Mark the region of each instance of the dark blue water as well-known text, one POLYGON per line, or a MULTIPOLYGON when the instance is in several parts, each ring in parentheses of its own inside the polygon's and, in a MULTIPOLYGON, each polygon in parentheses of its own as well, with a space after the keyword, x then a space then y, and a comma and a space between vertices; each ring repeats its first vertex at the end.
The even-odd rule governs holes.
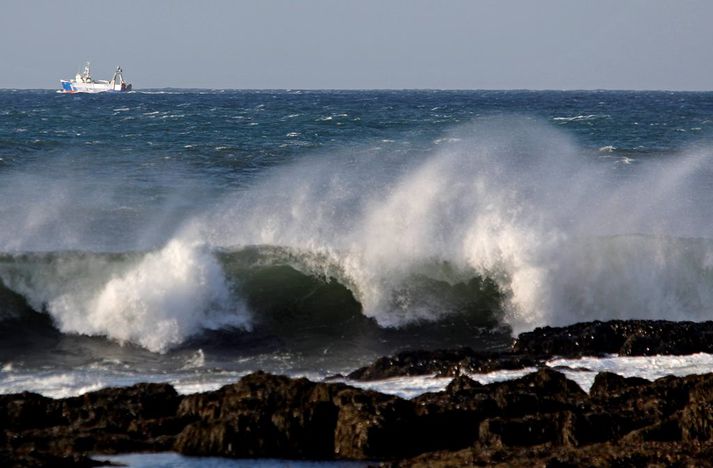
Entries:
MULTIPOLYGON (((381 153, 390 157, 412 158, 435 150, 453 128, 501 115, 520 115, 546 123, 572 137, 583 150, 612 151, 611 156, 638 159, 706 144, 711 140, 713 93, 625 92, 435 91, 196 91, 152 91, 115 95, 64 95, 49 91, 0 91, 0 181, 28 173, 46 176, 51 187, 58 178, 70 181, 74 190, 89 193, 106 191, 107 178, 112 180, 112 205, 138 209, 134 216, 167 218, 158 230, 167 231, 193 208, 191 199, 199 192, 202 202, 219 198, 223 193, 246 187, 268 169, 318 154, 335 154, 381 153), (177 204, 166 214, 167 198, 177 204)), ((107 218, 95 213, 97 221, 128 228, 136 222, 143 225, 147 220, 121 219, 109 205, 107 218)), ((93 247, 111 251, 118 247, 115 238, 95 242, 93 247)), ((67 243, 67 248, 81 249, 88 246, 67 243)), ((159 243, 166 240, 160 237, 140 244, 159 243)))
POLYGON ((51 91, 0 91, 0 131, 2 136, 0 154, 5 165, 17 166, 48 157, 101 155, 105 163, 123 164, 151 171, 180 162, 192 164, 191 176, 223 176, 228 182, 239 183, 247 173, 319 150, 340 150, 375 145, 394 138, 396 151, 427 150, 440 135, 454 126, 498 114, 519 114, 538 118, 564 128, 584 146, 594 149, 610 145, 622 152, 640 152, 676 149, 711 138, 713 93, 589 91, 585 92, 499 91, 199 91, 143 91, 119 95, 59 95, 51 91))
POLYGON ((107 384, 159 379, 185 382, 187 391, 221 383, 254 368, 321 375, 348 370, 382 354, 405 348, 465 345, 486 348, 503 346, 510 333, 541 325, 610 318, 710 319, 713 302, 713 181, 713 93, 632 92, 434 91, 241 91, 163 90, 106 95, 62 95, 54 91, 0 91, 0 362, 5 363, 2 385, 5 391, 32 388, 55 394, 72 393, 107 384))

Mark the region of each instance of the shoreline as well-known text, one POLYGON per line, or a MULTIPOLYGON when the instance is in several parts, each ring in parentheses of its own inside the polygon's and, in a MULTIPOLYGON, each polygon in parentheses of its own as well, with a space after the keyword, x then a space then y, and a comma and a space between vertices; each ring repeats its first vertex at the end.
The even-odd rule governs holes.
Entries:
POLYGON ((102 454, 175 451, 184 455, 315 460, 362 460, 396 465, 499 464, 514 466, 591 464, 599 466, 696 462, 698 466, 711 466, 713 451, 713 373, 648 380, 600 371, 588 393, 558 370, 543 365, 554 357, 685 355, 713 352, 713 322, 681 322, 634 320, 580 323, 566 327, 542 327, 518 336, 507 351, 479 353, 468 348, 430 351, 410 351, 379 359, 347 375, 347 383, 278 376, 257 371, 215 391, 180 396, 169 384, 138 384, 130 387, 108 388, 69 398, 53 399, 29 392, 0 395, 0 463, 4 466, 39 466, 46 465, 97 466, 102 454), (349 381, 359 382, 430 374, 454 378, 445 390, 407 399, 347 385, 349 381), (538 369, 522 378, 482 385, 464 374, 528 368, 538 369))
POLYGON ((539 327, 529 332, 522 333, 513 339, 509 349, 502 351, 475 351, 467 347, 452 349, 428 351, 421 350, 401 352, 391 356, 381 358, 348 374, 347 378, 358 381, 370 381, 395 377, 433 374, 452 377, 465 373, 483 373, 501 370, 515 370, 530 367, 543 367, 548 360, 558 358, 603 357, 610 355, 627 356, 653 356, 688 355, 696 353, 713 353, 713 321, 698 322, 684 321, 678 322, 662 320, 612 320, 584 322, 562 327, 539 327))

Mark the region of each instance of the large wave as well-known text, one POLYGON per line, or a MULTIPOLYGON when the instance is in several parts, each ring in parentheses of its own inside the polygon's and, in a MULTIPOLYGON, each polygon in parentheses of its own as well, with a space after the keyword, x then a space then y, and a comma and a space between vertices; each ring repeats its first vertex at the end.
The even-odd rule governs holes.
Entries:
MULTIPOLYGON (((368 152, 318 155, 263 173, 253 184, 226 196, 170 233, 163 246, 146 253, 102 255, 56 253, 42 268, 21 271, 22 255, 7 255, 0 271, 0 278, 6 287, 23 295, 34 308, 47 311, 61 330, 133 342, 161 352, 208 328, 232 327, 247 330, 267 320, 278 326, 284 315, 269 319, 257 311, 271 300, 276 310, 309 296, 316 286, 331 284, 313 307, 325 314, 337 314, 352 301, 363 318, 386 328, 422 326, 464 316, 484 326, 505 322, 517 331, 548 324, 556 325, 591 319, 630 318, 709 319, 713 302, 713 243, 708 241, 713 223, 709 214, 713 193, 710 183, 713 166, 706 151, 677 154, 623 165, 585 151, 563 133, 527 118, 498 118, 457 129, 430 154, 392 155, 368 152), (271 298, 263 294, 265 274, 271 279, 271 298), (285 292, 281 300, 274 300, 282 286, 285 292)), ((13 236, 13 250, 23 247, 13 236)))
POLYGON ((6 287, 23 295, 34 310, 47 310, 58 327, 62 332, 108 336, 121 342, 130 341, 154 351, 163 351, 204 329, 214 329, 228 326, 249 328, 249 316, 240 302, 231 294, 222 269, 213 255, 201 248, 191 246, 179 241, 171 241, 161 250, 143 255, 113 255, 107 256, 84 254, 44 256, 38 259, 33 256, 7 258, 0 276, 6 287))
POLYGON ((398 164, 386 157, 322 157, 278 170, 249 191, 230 198, 210 215, 194 221, 184 232, 217 246, 256 244, 278 245, 316 253, 331 260, 323 274, 340 276, 361 304, 365 315, 388 327, 426 320, 437 321, 454 310, 419 284, 421 278, 455 284, 479 276, 494 280, 502 293, 503 319, 518 331, 540 325, 619 317, 697 319, 708 318, 713 291, 710 279, 710 244, 685 239, 709 237, 712 222, 707 214, 713 194, 709 182, 713 165, 705 152, 674 155, 631 165, 619 165, 609 159, 600 160, 551 127, 523 118, 501 118, 458 129, 448 139, 453 143, 433 153, 398 164))
MULTIPOLYGON (((164 248, 153 252, 116 254, 80 252, 59 252, 35 254, 7 254, 0 257, 0 320, 32 326, 47 324, 37 318, 37 311, 47 312, 60 332, 95 336, 106 336, 121 342, 133 342, 153 351, 163 352, 206 330, 231 330, 232 335, 254 332, 282 339, 299 336, 303 339, 340 336, 346 339, 379 333, 375 321, 362 315, 362 309, 349 287, 340 282, 340 275, 326 276, 322 272, 338 268, 327 259, 313 253, 268 246, 250 246, 234 250, 209 251, 205 246, 173 240, 164 248)), ((414 279, 413 289, 454 312, 464 333, 498 324, 495 312, 501 299, 494 282, 478 277, 453 285, 423 277, 414 279)), ((428 334, 434 340, 443 330, 428 334)))

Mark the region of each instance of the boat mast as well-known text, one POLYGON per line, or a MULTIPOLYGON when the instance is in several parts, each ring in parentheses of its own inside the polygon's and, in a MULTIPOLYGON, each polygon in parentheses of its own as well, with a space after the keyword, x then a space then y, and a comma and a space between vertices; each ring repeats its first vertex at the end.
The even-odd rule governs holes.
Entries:
POLYGON ((82 76, 82 81, 86 83, 88 83, 92 81, 90 70, 90 62, 86 62, 82 76))
POLYGON ((125 83, 124 79, 123 78, 123 71, 120 66, 117 66, 117 67, 116 71, 115 71, 111 81, 112 85, 116 84, 117 77, 119 79, 119 83, 121 84, 125 83))

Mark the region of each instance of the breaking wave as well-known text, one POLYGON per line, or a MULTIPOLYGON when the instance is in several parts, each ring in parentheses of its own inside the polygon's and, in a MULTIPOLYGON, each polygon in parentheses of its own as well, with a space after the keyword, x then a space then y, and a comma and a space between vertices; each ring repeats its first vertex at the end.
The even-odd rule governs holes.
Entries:
POLYGON ((11 256, 3 258, 0 277, 7 288, 22 295, 34 311, 48 311, 59 330, 68 333, 108 336, 121 342, 133 342, 153 351, 163 351, 203 329, 216 329, 229 326, 249 328, 249 316, 244 306, 231 294, 221 268, 216 259, 203 249, 173 240, 159 251, 141 255, 54 254, 11 256))
MULTIPOLYGON (((378 326, 374 321, 364 316, 352 290, 350 280, 339 273, 339 267, 318 254, 268 246, 251 246, 234 251, 224 250, 210 252, 203 246, 192 246, 173 240, 162 250, 146 253, 107 254, 71 252, 3 255, 0 259, 0 320, 10 321, 22 319, 37 325, 37 311, 46 313, 60 332, 96 336, 106 336, 120 342, 131 342, 157 352, 163 352, 206 330, 232 330, 239 334, 256 330, 281 337, 305 332, 344 333, 345 325, 368 333, 378 326)), ((498 288, 492 281, 475 277, 453 284, 414 275, 412 290, 477 327, 497 325, 494 314, 500 299, 498 288)))
MULTIPOLYGON (((621 318, 710 319, 713 302, 713 221, 708 212, 713 200, 713 164, 705 151, 659 157, 636 165, 618 165, 592 155, 552 127, 528 119, 500 118, 454 130, 447 143, 428 155, 349 154, 315 156, 262 174, 255 182, 187 220, 157 249, 147 252, 103 254, 86 252, 8 253, 0 258, 0 278, 5 288, 0 300, 17 301, 13 294, 20 294, 34 310, 47 312, 58 329, 67 333, 107 336, 118 341, 135 343, 153 351, 165 351, 204 331, 230 328, 247 333, 264 328, 290 333, 299 322, 328 329, 359 326, 393 329, 453 323, 452 333, 466 322, 476 327, 510 326, 519 331, 541 325, 560 325, 583 320, 621 318)), ((3 307, 6 318, 17 312, 11 307, 3 307)))

